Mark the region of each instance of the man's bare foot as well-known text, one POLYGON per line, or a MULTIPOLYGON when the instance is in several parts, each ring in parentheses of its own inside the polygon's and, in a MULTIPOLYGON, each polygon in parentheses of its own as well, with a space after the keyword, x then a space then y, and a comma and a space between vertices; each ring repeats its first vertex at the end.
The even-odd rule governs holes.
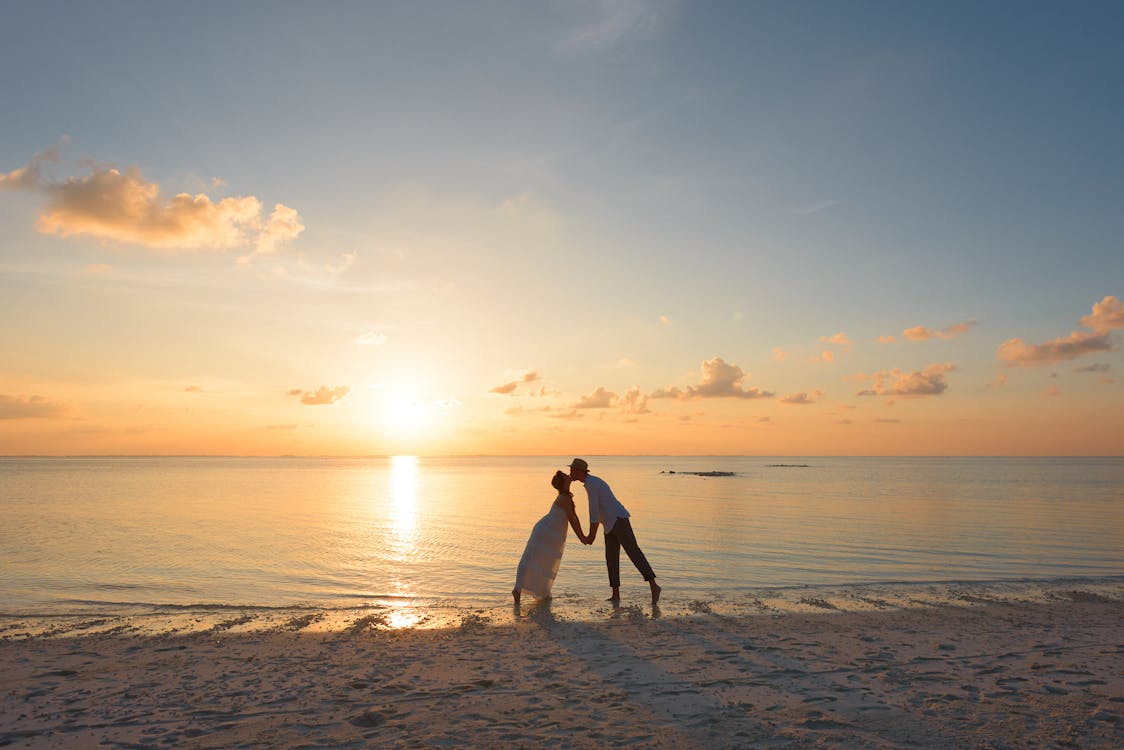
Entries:
POLYGON ((611 587, 611 595, 608 601, 616 603, 620 603, 620 596, 619 587, 611 587))
POLYGON ((658 604, 660 597, 662 588, 653 581, 650 583, 651 589, 652 601, 652 605, 655 606, 658 604))
POLYGON ((515 604, 520 604, 521 592, 518 588, 512 589, 512 593, 514 600, 515 604))

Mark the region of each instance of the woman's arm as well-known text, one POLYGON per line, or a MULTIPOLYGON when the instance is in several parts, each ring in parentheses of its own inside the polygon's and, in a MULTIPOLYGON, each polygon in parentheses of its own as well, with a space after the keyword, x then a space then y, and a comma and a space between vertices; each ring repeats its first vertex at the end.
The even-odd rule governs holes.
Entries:
POLYGON ((565 505, 565 510, 570 524, 577 536, 584 544, 588 544, 586 536, 581 527, 580 521, 577 515, 572 495, 565 505))

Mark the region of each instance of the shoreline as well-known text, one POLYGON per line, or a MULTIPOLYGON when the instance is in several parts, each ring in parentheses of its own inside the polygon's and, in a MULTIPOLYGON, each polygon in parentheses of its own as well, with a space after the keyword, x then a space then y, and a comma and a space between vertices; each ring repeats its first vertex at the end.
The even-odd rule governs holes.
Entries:
POLYGON ((410 747, 802 747, 1119 747, 1124 739, 1124 597, 1081 588, 1051 600, 981 598, 925 607, 729 615, 710 612, 652 617, 649 608, 626 604, 605 620, 570 620, 541 605, 505 623, 469 611, 455 627, 396 629, 363 617, 338 630, 226 629, 159 634, 117 631, 0 639, 0 746, 47 748, 111 744, 152 747, 410 747))
POLYGON ((557 621, 595 622, 625 618, 673 618, 709 614, 731 617, 748 617, 917 610, 985 604, 1021 604, 1078 601, 1124 601, 1124 575, 1115 577, 976 581, 899 582, 769 587, 708 597, 685 595, 672 584, 666 584, 660 606, 653 610, 642 587, 626 588, 622 602, 615 605, 596 597, 583 596, 563 589, 548 603, 526 599, 516 608, 509 597, 501 594, 488 600, 459 601, 394 597, 373 598, 361 604, 347 606, 285 605, 100 603, 59 612, 0 613, 0 642, 114 634, 142 637, 213 633, 299 632, 328 633, 350 630, 363 622, 382 630, 420 629, 429 630, 457 627, 467 621, 494 626, 516 624, 545 610, 557 621))

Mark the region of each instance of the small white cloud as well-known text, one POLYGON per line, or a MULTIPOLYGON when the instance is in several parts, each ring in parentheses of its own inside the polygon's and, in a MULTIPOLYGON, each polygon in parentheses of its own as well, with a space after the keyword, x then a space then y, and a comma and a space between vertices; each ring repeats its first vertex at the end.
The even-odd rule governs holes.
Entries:
POLYGON ((294 396, 299 396, 302 404, 309 405, 330 405, 338 402, 347 396, 350 391, 350 387, 344 386, 329 387, 327 386, 321 386, 314 391, 304 391, 297 389, 289 391, 289 395, 294 396))
POLYGON ((366 331, 355 338, 354 343, 361 346, 375 347, 384 345, 388 340, 388 336, 384 333, 376 331, 366 331))

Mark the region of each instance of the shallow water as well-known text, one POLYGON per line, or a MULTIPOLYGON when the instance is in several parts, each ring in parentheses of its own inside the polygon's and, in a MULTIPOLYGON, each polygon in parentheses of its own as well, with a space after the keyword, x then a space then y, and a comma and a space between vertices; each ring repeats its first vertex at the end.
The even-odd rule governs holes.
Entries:
MULTIPOLYGON (((322 612, 386 606, 399 611, 505 606, 519 556, 531 527, 554 500, 549 477, 570 458, 420 458, 359 459, 130 458, 0 459, 0 614, 86 615, 158 607, 308 607, 322 612)), ((665 589, 665 602, 751 602, 787 589, 911 583, 1100 579, 1124 576, 1124 459, 631 457, 589 457, 592 471, 606 479, 631 513, 638 538, 665 589), (732 472, 734 476, 704 477, 686 472, 732 472)), ((555 591, 558 602, 599 602, 607 593, 601 540, 587 548, 570 536, 555 591)), ((642 602, 647 588, 622 556, 623 594, 642 602)), ((574 490, 583 526, 587 526, 584 492, 578 484, 574 490)))

